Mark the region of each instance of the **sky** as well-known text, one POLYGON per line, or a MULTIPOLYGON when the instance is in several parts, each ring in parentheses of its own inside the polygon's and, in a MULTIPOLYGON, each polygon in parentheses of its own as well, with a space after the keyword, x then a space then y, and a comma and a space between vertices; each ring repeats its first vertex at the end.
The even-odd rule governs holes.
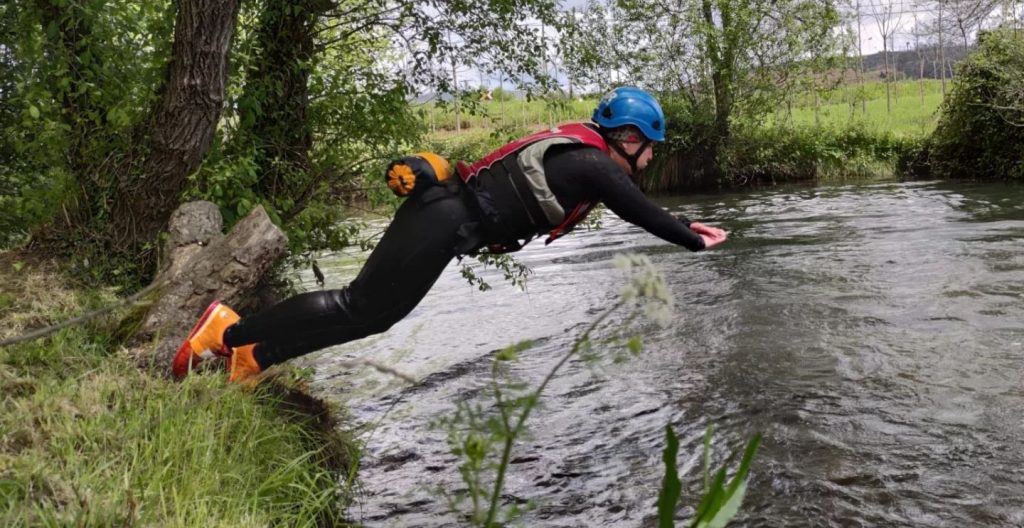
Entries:
MULTIPOLYGON (((869 54, 881 51, 882 47, 880 34, 873 20, 867 15, 869 12, 866 6, 870 3, 881 3, 887 0, 862 0, 865 6, 861 9, 865 14, 862 26, 864 54, 869 54)), ((568 11, 574 9, 583 10, 586 6, 589 0, 561 0, 560 4, 561 10, 568 11)), ((894 0, 894 3, 898 3, 902 0, 894 0)), ((905 1, 910 2, 910 0, 905 1)))
MULTIPOLYGON (((869 55, 883 51, 881 31, 875 15, 883 16, 890 5, 894 14, 891 20, 898 21, 899 28, 891 40, 889 49, 901 50, 912 49, 915 38, 912 33, 915 20, 919 23, 933 20, 936 8, 934 4, 917 0, 846 0, 859 7, 860 17, 860 46, 862 55, 869 55)), ((459 73, 461 79, 473 86, 485 85, 491 87, 497 87, 500 81, 497 77, 491 78, 485 75, 481 77, 480 72, 472 68, 467 68, 459 73)), ((561 0, 560 7, 564 12, 574 8, 580 10, 585 9, 588 0, 561 0)), ((555 36, 554 30, 548 27, 545 35, 555 36)), ((847 8, 844 10, 852 16, 853 8, 847 8)), ((851 28, 857 31, 857 26, 851 22, 851 28)), ((1001 15, 1000 11, 993 17, 998 19, 1001 15)), ((505 87, 509 89, 510 83, 506 80, 505 87)), ((1024 6, 1017 5, 1018 10, 1024 6)))

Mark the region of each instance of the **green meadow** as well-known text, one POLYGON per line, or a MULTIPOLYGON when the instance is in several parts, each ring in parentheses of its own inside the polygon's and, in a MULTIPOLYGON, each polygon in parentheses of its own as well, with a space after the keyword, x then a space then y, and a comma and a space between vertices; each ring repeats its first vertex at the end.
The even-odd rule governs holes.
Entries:
MULTIPOLYGON (((842 128, 856 126, 872 132, 891 133, 902 136, 923 136, 933 131, 940 115, 938 111, 943 99, 941 82, 937 80, 901 81, 890 86, 891 98, 887 106, 885 83, 881 82, 871 82, 862 86, 850 85, 820 93, 816 106, 813 93, 803 93, 792 98, 790 107, 780 109, 771 116, 772 124, 786 124, 799 128, 812 127, 816 125, 833 128, 842 128)), ((947 81, 947 91, 953 86, 947 81)))
MULTIPOLYGON (((787 125, 798 128, 818 126, 837 128, 856 126, 868 131, 886 132, 904 136, 919 136, 931 133, 938 119, 938 110, 943 98, 941 82, 937 80, 906 80, 890 84, 890 104, 886 100, 886 84, 881 81, 873 81, 862 84, 851 84, 819 91, 816 104, 814 93, 809 91, 792 94, 787 104, 782 105, 766 120, 769 125, 787 125)), ((502 101, 494 100, 475 103, 472 113, 467 105, 458 108, 458 130, 456 130, 456 107, 452 104, 441 106, 430 103, 422 106, 425 120, 434 137, 448 137, 452 135, 481 135, 502 127, 533 129, 567 121, 588 120, 597 99, 592 98, 561 98, 524 100, 511 98, 502 101)), ((950 80, 946 82, 947 91, 953 86, 950 80)))

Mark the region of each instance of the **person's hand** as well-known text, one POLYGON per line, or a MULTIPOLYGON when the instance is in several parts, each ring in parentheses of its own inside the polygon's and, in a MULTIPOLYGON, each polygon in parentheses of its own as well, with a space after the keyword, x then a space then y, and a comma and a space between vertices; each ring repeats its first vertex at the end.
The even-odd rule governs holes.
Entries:
POLYGON ((691 230, 701 236, 705 244, 705 249, 712 247, 726 241, 727 235, 724 230, 706 225, 698 222, 694 222, 689 225, 691 230))

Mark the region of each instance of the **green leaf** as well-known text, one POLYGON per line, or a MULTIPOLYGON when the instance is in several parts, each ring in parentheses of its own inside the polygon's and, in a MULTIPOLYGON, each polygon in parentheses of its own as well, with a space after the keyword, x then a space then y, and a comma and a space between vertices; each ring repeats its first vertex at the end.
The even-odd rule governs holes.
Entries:
POLYGON ((638 356, 642 351, 642 340, 640 336, 635 336, 628 340, 627 347, 628 349, 634 356, 638 356))
POLYGON ((496 356, 496 360, 501 361, 512 361, 518 359, 518 353, 527 350, 533 346, 534 342, 530 340, 525 340, 516 343, 498 352, 496 356))
POLYGON ((703 462, 704 484, 705 491, 708 491, 710 484, 710 473, 711 440, 713 433, 713 426, 709 424, 705 432, 703 451, 703 462))
POLYGON ((34 119, 39 119, 40 115, 40 111, 37 107, 33 105, 29 105, 29 109, 28 109, 30 116, 34 119))
POLYGON ((681 485, 678 475, 676 463, 678 454, 679 441, 670 424, 666 424, 666 446, 662 456, 665 467, 665 474, 661 491, 658 500, 659 528, 674 528, 674 516, 676 507, 681 491, 681 485))
POLYGON ((724 496, 724 500, 713 518, 708 521, 708 528, 723 528, 737 513, 744 498, 749 476, 750 465, 759 446, 761 435, 757 434, 748 444, 739 468, 733 478, 724 496))
MULTIPOLYGON (((736 474, 726 488, 724 485, 727 468, 736 455, 735 451, 716 474, 715 479, 705 491, 706 495, 698 507, 692 526, 699 528, 723 528, 737 514, 745 495, 751 462, 757 451, 761 438, 759 433, 748 444, 736 474)), ((706 434, 705 441, 705 475, 707 471, 710 434, 706 434)))
POLYGON ((515 361, 518 357, 517 351, 514 346, 510 346, 503 349, 497 353, 496 358, 497 361, 515 361))
POLYGON ((701 526, 709 528, 724 528, 732 518, 736 515, 745 495, 746 485, 745 479, 734 492, 723 496, 723 501, 718 504, 718 509, 714 513, 711 519, 706 520, 701 526))
POLYGON ((724 500, 724 489, 723 484, 726 477, 726 469, 728 462, 716 474, 714 479, 697 509, 693 525, 698 528, 707 528, 709 521, 713 519, 719 511, 724 500))

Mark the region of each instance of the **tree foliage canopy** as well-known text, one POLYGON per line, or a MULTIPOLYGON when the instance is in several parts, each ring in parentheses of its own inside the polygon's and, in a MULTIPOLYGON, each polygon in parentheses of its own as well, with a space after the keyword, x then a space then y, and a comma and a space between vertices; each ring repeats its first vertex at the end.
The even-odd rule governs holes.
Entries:
POLYGON ((773 109, 777 99, 797 80, 797 74, 809 71, 818 65, 813 60, 836 55, 841 41, 835 30, 839 22, 835 2, 802 0, 693 0, 675 1, 653 0, 624 0, 613 2, 592 2, 571 30, 568 42, 572 71, 580 78, 603 86, 619 82, 634 83, 665 93, 682 95, 693 108, 701 107, 757 114, 773 109))
POLYGON ((1024 41, 1012 30, 999 30, 984 34, 979 40, 979 49, 960 65, 953 89, 943 104, 941 118, 930 140, 929 162, 932 174, 940 177, 994 179, 1024 179, 1024 160, 1021 155, 1024 150, 1024 41))
MULTIPOLYGON (((686 167, 697 167, 697 180, 714 181, 721 179, 720 151, 731 135, 732 122, 740 117, 758 119, 775 109, 787 91, 810 74, 831 65, 842 43, 836 6, 833 0, 675 0, 594 0, 583 13, 568 24, 567 56, 573 58, 569 68, 576 77, 605 86, 625 83, 638 85, 659 92, 668 116, 669 147, 673 154, 691 158, 686 167)), ((663 180, 678 180, 680 176, 662 172, 663 180)))
POLYGON ((124 271, 136 274, 151 265, 156 234, 173 208, 184 199, 205 198, 218 202, 230 222, 260 203, 289 234, 296 252, 340 247, 349 241, 336 227, 341 213, 335 201, 343 193, 362 187, 365 174, 420 139, 423 121, 411 101, 413 93, 457 93, 449 72, 453 65, 484 65, 543 83, 541 39, 523 21, 558 24, 554 0, 419 1, 398 3, 384 0, 259 0, 238 6, 237 0, 185 0, 136 3, 125 0, 37 0, 0 5, 0 160, 1 244, 20 240, 33 227, 45 222, 51 235, 77 246, 126 255, 124 271), (228 29, 228 39, 212 41, 213 27, 228 29))

